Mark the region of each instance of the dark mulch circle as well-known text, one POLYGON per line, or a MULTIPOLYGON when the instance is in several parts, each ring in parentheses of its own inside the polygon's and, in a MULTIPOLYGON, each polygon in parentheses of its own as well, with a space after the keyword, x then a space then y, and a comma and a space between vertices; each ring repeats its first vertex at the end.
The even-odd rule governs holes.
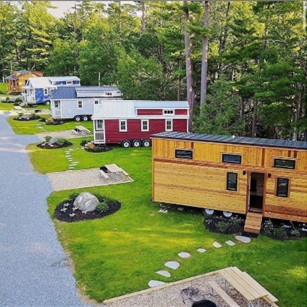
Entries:
POLYGON ((41 143, 36 146, 43 149, 53 149, 64 148, 72 145, 71 141, 64 144, 65 145, 60 145, 55 143, 51 145, 49 144, 41 143))
POLYGON ((28 121, 37 120, 41 118, 40 116, 32 116, 30 117, 19 117, 21 118, 17 117, 13 119, 15 120, 20 121, 28 121))
POLYGON ((88 140, 84 140, 80 143, 81 147, 82 145, 86 151, 96 153, 102 152, 106 152, 114 149, 113 148, 113 147, 108 146, 104 145, 99 145, 91 146, 87 147, 87 144, 91 144, 93 142, 88 140))
POLYGON ((54 214, 55 218, 56 218, 61 221, 70 222, 74 222, 84 220, 90 220, 102 218, 105 216, 113 214, 121 208, 121 204, 120 202, 116 202, 111 204, 109 204, 109 208, 107 212, 99 212, 96 210, 90 212, 84 213, 82 213, 82 211, 78 209, 74 211, 73 210, 73 204, 74 200, 66 200, 59 204, 56 208, 54 214), (68 209, 64 212, 60 210, 64 208, 68 209), (76 216, 70 216, 73 212, 76 216))

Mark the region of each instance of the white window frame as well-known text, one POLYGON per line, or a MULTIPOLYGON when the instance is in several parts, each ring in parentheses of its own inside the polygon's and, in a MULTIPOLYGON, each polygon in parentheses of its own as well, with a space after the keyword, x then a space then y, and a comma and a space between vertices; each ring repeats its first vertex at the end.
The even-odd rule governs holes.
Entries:
POLYGON ((102 120, 96 120, 95 125, 95 127, 97 131, 102 130, 103 130, 104 125, 104 121, 102 120), (101 128, 99 124, 101 123, 101 128))
POLYGON ((141 120, 141 131, 148 132, 149 130, 149 120, 141 120), (146 128, 144 128, 144 123, 146 123, 146 128))
POLYGON ((122 132, 127 132, 127 120, 119 120, 119 131, 122 132), (124 123, 124 128, 122 128, 122 125, 120 124, 124 123))
POLYGON ((66 85, 72 85, 73 83, 73 81, 66 81, 66 85))
POLYGON ((54 106, 55 108, 59 108, 60 106, 60 100, 55 100, 54 102, 54 106))
POLYGON ((79 100, 78 103, 78 109, 82 109, 83 107, 83 101, 79 100), (81 102, 81 107, 80 105, 81 102))
POLYGON ((163 115, 170 116, 176 115, 175 114, 175 110, 173 109, 163 109, 163 115))
POLYGON ((166 119, 165 122, 165 131, 173 131, 173 119, 166 119), (169 122, 171 127, 169 129, 168 126, 168 122, 169 122))
POLYGON ((44 88, 44 96, 47 96, 49 93, 48 88, 44 88))

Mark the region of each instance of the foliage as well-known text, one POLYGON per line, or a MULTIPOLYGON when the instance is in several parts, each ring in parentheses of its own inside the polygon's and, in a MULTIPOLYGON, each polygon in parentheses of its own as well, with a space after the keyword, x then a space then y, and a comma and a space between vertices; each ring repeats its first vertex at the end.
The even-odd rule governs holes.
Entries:
POLYGON ((109 209, 109 205, 105 202, 101 202, 97 205, 96 210, 99 212, 107 212, 109 209))
POLYGON ((50 136, 45 136, 45 138, 44 138, 47 143, 49 143, 49 141, 53 138, 50 136))
POLYGON ((75 192, 72 192, 74 193, 70 193, 69 196, 68 194, 69 200, 74 200, 78 197, 79 193, 75 192))
POLYGON ((7 88, 7 84, 3 83, 0 82, 0 94, 6 94, 8 90, 7 88))
POLYGON ((233 216, 229 218, 228 218, 221 216, 206 216, 204 222, 205 228, 213 232, 218 232, 222 233, 231 234, 239 233, 243 231, 244 221, 241 217, 237 216, 233 216))
POLYGON ((69 142, 69 141, 63 138, 58 138, 60 139, 57 139, 56 143, 61 146, 63 146, 71 142, 69 142))

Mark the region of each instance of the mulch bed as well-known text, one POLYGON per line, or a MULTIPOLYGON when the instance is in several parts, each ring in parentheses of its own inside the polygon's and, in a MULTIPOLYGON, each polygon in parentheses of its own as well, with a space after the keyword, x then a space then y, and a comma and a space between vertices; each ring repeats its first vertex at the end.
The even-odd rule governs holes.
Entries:
POLYGON ((56 218, 61 221, 70 222, 74 222, 84 220, 90 220, 102 218, 105 216, 113 214, 121 208, 121 203, 119 202, 109 205, 109 210, 106 212, 99 212, 96 210, 90 212, 84 213, 83 214, 81 210, 77 209, 73 212, 73 204, 74 200, 66 200, 59 204, 56 208, 54 214, 55 218, 56 218), (60 210, 64 208, 67 208, 66 213, 60 210), (72 217, 71 218, 70 214, 74 213, 76 215, 72 217))
POLYGON ((25 117, 17 118, 19 117, 14 118, 14 120, 21 121, 30 121, 37 120, 41 118, 40 116, 34 116, 32 117, 25 117))
POLYGON ((67 147, 72 145, 72 143, 71 142, 67 142, 67 143, 63 145, 55 144, 51 144, 53 145, 41 143, 36 146, 43 149, 55 149, 67 147))

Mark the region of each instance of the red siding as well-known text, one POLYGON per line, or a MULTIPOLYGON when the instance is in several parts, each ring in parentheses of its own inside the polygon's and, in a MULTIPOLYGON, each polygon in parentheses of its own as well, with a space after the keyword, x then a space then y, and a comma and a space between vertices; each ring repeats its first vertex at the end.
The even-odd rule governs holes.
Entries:
MULTIPOLYGON (((119 132, 119 120, 105 120, 105 136, 107 144, 120 144, 123 140, 128 139, 130 140, 135 139, 149 139, 151 134, 157 133, 165 131, 165 119, 153 119, 149 120, 149 132, 141 132, 141 119, 132 119, 127 121, 127 132, 119 132)), ((187 119, 173 119, 173 130, 181 132, 187 132, 187 119)))
POLYGON ((138 109, 137 111, 137 115, 162 115, 162 109, 138 109))
POLYGON ((186 109, 176 109, 175 111, 175 115, 187 115, 188 114, 188 110, 186 109))

